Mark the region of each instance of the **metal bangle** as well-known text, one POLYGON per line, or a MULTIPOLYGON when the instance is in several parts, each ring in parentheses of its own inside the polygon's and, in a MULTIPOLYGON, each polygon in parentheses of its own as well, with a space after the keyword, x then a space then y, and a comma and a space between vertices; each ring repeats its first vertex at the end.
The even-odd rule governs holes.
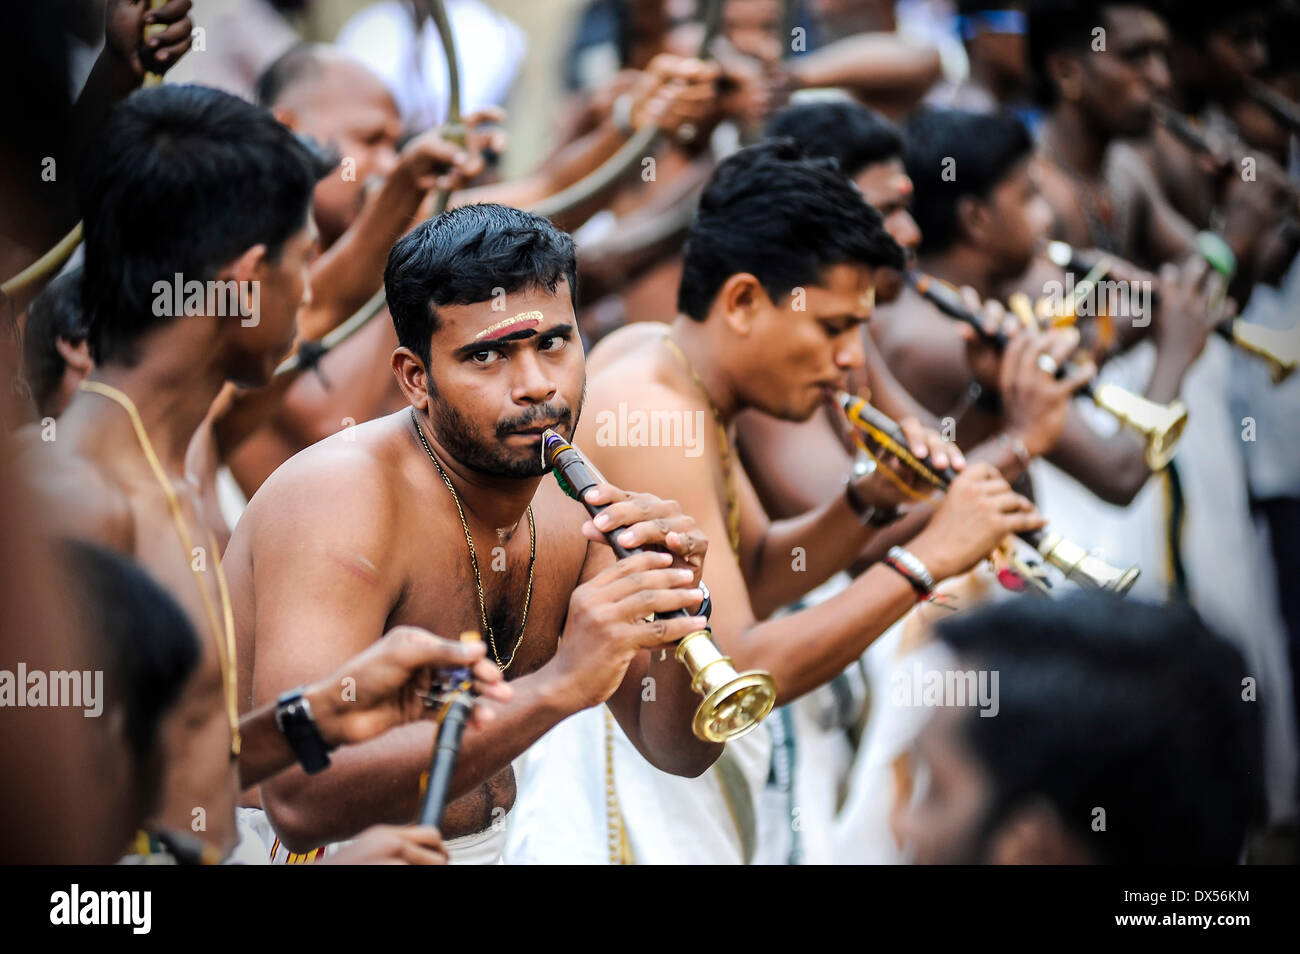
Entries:
POLYGON ((926 591, 933 591, 936 584, 932 574, 921 560, 909 551, 899 546, 892 546, 887 554, 888 558, 892 559, 910 573, 918 583, 922 585, 926 591))

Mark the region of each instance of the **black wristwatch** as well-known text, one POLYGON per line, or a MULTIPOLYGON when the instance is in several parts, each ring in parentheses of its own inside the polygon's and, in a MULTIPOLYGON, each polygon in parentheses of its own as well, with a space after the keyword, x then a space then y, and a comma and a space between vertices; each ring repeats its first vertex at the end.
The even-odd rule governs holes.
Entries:
POLYGON ((277 700, 275 715, 277 725, 290 745, 304 771, 308 774, 316 774, 330 765, 328 753, 330 749, 322 738, 314 720, 309 700, 305 698, 302 688, 284 692, 277 700))

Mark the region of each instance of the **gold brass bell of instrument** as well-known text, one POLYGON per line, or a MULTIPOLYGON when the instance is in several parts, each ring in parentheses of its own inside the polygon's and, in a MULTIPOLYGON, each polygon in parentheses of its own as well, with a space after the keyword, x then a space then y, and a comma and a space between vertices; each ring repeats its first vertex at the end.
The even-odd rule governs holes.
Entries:
POLYGON ((1146 444, 1145 460, 1150 469, 1156 471, 1163 469, 1173 457, 1179 440, 1187 424, 1188 412, 1185 404, 1179 398, 1167 405, 1162 405, 1112 384, 1098 383, 1092 389, 1092 396, 1095 403, 1144 437, 1146 444))
POLYGON ((1140 574, 1140 569, 1137 565, 1122 570, 1089 553, 1077 544, 1054 532, 1044 531, 1034 542, 1038 553, 1049 563, 1056 567, 1070 580, 1088 589, 1103 590, 1123 595, 1133 586, 1140 574))
POLYGON ((1278 384, 1287 379, 1295 370, 1300 357, 1300 330, 1294 329, 1285 331, 1238 319, 1231 321, 1231 338, 1238 347, 1264 360, 1268 364, 1273 383, 1278 384))
MULTIPOLYGON (((752 730, 773 708, 777 694, 776 683, 770 674, 762 671, 737 672, 730 658, 723 655, 712 640, 712 635, 707 626, 689 634, 678 642, 674 656, 690 672, 692 690, 704 696, 693 717, 693 732, 702 740, 719 743, 738 738, 752 730)), ((594 518, 603 508, 586 501, 584 494, 598 483, 596 473, 580 450, 549 427, 542 434, 541 451, 543 468, 552 470, 563 492, 583 505, 594 518)), ((605 536, 620 559, 640 551, 623 549, 610 531, 605 536)), ((686 616, 686 610, 674 610, 665 617, 686 616)))
POLYGON ((724 742, 738 738, 753 730, 770 712, 775 704, 777 693, 776 683, 770 674, 760 671, 737 672, 730 658, 722 654, 714 643, 708 629, 690 633, 677 644, 674 657, 685 665, 692 678, 691 689, 705 697, 694 714, 692 728, 697 737, 710 742, 724 742))

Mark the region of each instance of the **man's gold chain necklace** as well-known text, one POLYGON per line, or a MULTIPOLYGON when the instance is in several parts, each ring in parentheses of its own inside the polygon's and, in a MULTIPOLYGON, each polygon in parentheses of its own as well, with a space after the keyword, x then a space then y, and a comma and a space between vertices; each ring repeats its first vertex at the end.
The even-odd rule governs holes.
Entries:
POLYGON ((720 448, 726 499, 726 523, 729 545, 733 553, 738 556, 740 544, 740 511, 733 471, 733 456, 726 428, 719 413, 701 379, 676 341, 666 334, 663 339, 664 343, 688 374, 708 405, 716 426, 720 448))
POLYGON ((528 615, 531 599, 535 560, 535 527, 531 503, 526 510, 530 534, 530 552, 527 587, 519 636, 508 659, 503 663, 496 647, 494 633, 488 621, 483 585, 472 537, 458 493, 427 441, 417 417, 416 410, 411 408, 411 418, 423 447, 450 492, 455 503, 465 536, 472 566, 483 629, 487 633, 490 647, 494 658, 501 671, 505 672, 513 662, 525 636, 528 615))
POLYGON ((237 695, 236 648, 231 601, 216 539, 209 527, 208 534, 222 610, 220 621, 200 571, 193 566, 194 547, 186 526, 178 497, 153 447, 134 402, 122 391, 98 381, 83 381, 79 389, 109 398, 123 408, 129 417, 144 455, 168 502, 172 517, 203 604, 216 643, 222 676, 227 712, 232 735, 230 751, 232 759, 238 758, 241 748, 237 695))

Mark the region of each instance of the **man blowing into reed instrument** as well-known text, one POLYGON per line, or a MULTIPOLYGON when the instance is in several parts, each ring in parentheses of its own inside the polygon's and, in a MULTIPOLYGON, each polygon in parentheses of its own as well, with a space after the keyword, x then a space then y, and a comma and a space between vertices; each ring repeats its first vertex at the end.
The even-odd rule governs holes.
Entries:
MULTIPOLYGON (((719 646, 742 669, 767 669, 777 681, 781 705, 834 678, 917 601, 918 589, 971 568, 1009 534, 1039 528, 1045 520, 987 464, 971 464, 956 480, 928 527, 909 543, 910 553, 929 573, 911 573, 915 561, 871 568, 845 591, 811 609, 765 622, 764 618, 852 564, 901 498, 882 468, 864 479, 855 477, 820 507, 790 521, 769 521, 733 449, 732 416, 749 407, 786 420, 808 420, 864 360, 859 326, 871 317, 876 269, 902 267, 902 251, 884 229, 880 216, 830 160, 805 158, 796 143, 781 139, 743 150, 722 163, 705 192, 685 249, 678 318, 671 326, 635 324, 612 334, 594 350, 588 414, 577 441, 612 481, 638 480, 682 502, 711 538, 731 541, 731 552, 713 553, 705 577, 715 608, 711 623, 719 646), (696 416, 706 421, 702 453, 693 455, 632 440, 610 440, 597 426, 622 401, 631 409, 696 416)), ((910 426, 908 437, 945 465, 963 466, 959 453, 932 433, 910 426)))
MULTIPOLYGON (((690 720, 697 703, 685 667, 658 649, 705 625, 700 616, 647 622, 648 614, 702 606, 699 578, 708 541, 677 503, 604 485, 592 492, 624 545, 664 548, 618 561, 580 505, 542 475, 541 432, 549 426, 570 437, 582 410, 586 368, 574 314, 575 255, 572 240, 545 219, 497 204, 460 207, 422 224, 396 243, 384 280, 398 340, 391 367, 410 407, 328 438, 290 459, 261 486, 236 530, 228 555, 241 655, 242 706, 255 705, 357 653, 391 626, 407 623, 445 634, 479 630, 514 692, 489 726, 466 733, 444 828, 453 860, 496 860, 516 793, 511 761, 570 713, 605 703, 647 760, 666 772, 691 776, 705 771, 721 750, 694 737, 690 720), (642 679, 658 686, 655 701, 642 702, 642 679)), ((405 727, 341 755, 321 777, 288 772, 262 788, 262 801, 282 842, 294 852, 345 839, 370 823, 409 821, 415 814, 434 735, 430 725, 405 727)))

